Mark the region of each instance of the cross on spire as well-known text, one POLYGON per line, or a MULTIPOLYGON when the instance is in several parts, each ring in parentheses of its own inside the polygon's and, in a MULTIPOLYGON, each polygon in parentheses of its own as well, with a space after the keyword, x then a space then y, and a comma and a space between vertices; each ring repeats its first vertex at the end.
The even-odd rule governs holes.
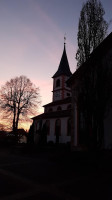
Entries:
POLYGON ((66 34, 65 32, 64 39, 64 46, 66 43, 66 34))

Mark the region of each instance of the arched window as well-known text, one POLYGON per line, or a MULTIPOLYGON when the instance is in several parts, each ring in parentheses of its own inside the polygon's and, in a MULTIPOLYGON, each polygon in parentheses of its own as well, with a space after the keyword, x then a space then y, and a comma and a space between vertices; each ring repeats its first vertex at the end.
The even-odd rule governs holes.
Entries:
POLYGON ((61 111, 62 110, 61 106, 58 106, 57 109, 57 111, 61 111))
POLYGON ((56 82, 56 87, 59 87, 60 85, 60 79, 57 79, 56 82))
POLYGON ((70 103, 67 107, 67 110, 71 109, 71 105, 70 103))
POLYGON ((45 123, 46 135, 50 135, 50 121, 48 120, 47 119, 45 123))
POLYGON ((59 143, 59 137, 61 134, 61 120, 59 119, 58 118, 55 122, 55 131, 56 139, 56 143, 59 143))
POLYGON ((69 118, 67 122, 67 136, 71 136, 71 119, 69 118))

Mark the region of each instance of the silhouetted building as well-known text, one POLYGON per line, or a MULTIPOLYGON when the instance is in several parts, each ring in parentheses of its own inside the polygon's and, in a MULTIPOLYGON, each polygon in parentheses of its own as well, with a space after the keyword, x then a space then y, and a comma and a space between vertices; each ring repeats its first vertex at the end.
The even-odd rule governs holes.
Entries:
POLYGON ((71 111, 71 90, 69 86, 68 86, 66 82, 71 75, 72 75, 69 65, 66 52, 65 43, 64 44, 64 48, 61 60, 58 69, 52 78, 53 78, 53 98, 52 102, 43 106, 44 108, 44 113, 37 116, 33 118, 34 134, 34 142, 36 143, 40 142, 41 143, 51 142, 51 141, 55 143, 64 143, 71 142, 71 115, 70 117, 71 111))
POLYGON ((17 129, 16 132, 11 131, 10 133, 9 131, 9 135, 8 133, 7 138, 9 138, 9 140, 12 139, 14 140, 15 137, 16 142, 19 143, 27 143, 27 138, 28 134, 25 130, 21 128, 22 129, 17 129))
POLYGON ((112 148, 112 32, 91 54, 89 59, 79 67, 76 71, 70 78, 67 82, 71 88, 72 94, 72 129, 71 140, 72 148, 82 148, 80 149, 89 148, 112 148))

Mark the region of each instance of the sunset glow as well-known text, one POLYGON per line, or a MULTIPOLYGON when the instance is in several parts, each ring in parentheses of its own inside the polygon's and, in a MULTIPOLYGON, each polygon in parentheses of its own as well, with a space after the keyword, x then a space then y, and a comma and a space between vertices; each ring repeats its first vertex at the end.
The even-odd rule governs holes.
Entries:
MULTIPOLYGON (((77 48, 77 38, 78 22, 82 6, 83 0, 19 0, 0 0, 0 25, 1 29, 0 34, 0 66, 1 71, 0 76, 0 86, 4 84, 12 78, 17 76, 24 75, 28 77, 36 86, 40 88, 41 104, 38 111, 40 113, 44 112, 42 106, 52 101, 52 96, 53 82, 52 78, 53 74, 57 71, 62 54, 64 45, 64 36, 66 33, 66 50, 71 71, 74 72, 76 69, 76 63, 75 56, 77 48)), ((112 0, 101 0, 102 3, 105 10, 105 17, 108 22, 111 18, 112 0)), ((31 122, 24 124, 25 129, 29 129, 31 122)), ((111 24, 108 31, 111 32, 112 26, 111 24)))

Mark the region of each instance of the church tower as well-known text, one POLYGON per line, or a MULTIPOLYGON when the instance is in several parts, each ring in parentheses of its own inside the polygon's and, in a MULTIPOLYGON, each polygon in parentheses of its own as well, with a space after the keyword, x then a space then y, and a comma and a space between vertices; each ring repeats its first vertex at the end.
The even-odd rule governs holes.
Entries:
POLYGON ((66 82, 67 80, 72 74, 70 70, 70 69, 67 56, 66 52, 65 41, 64 44, 64 48, 60 63, 57 71, 53 76, 52 79, 53 77, 53 102, 58 100, 62 100, 66 98, 71 96, 71 91, 66 82))
POLYGON ((49 103, 43 106, 44 108, 44 113, 37 116, 33 118, 34 132, 34 139, 35 143, 40 140, 36 137, 40 136, 40 133, 42 131, 41 139, 40 141, 48 142, 52 142, 57 144, 60 143, 67 143, 71 141, 71 90, 67 84, 67 82, 66 82, 72 74, 70 70, 70 69, 66 52, 66 47, 64 41, 64 47, 61 59, 59 65, 59 66, 56 72, 53 76, 53 97, 52 102, 49 103))

